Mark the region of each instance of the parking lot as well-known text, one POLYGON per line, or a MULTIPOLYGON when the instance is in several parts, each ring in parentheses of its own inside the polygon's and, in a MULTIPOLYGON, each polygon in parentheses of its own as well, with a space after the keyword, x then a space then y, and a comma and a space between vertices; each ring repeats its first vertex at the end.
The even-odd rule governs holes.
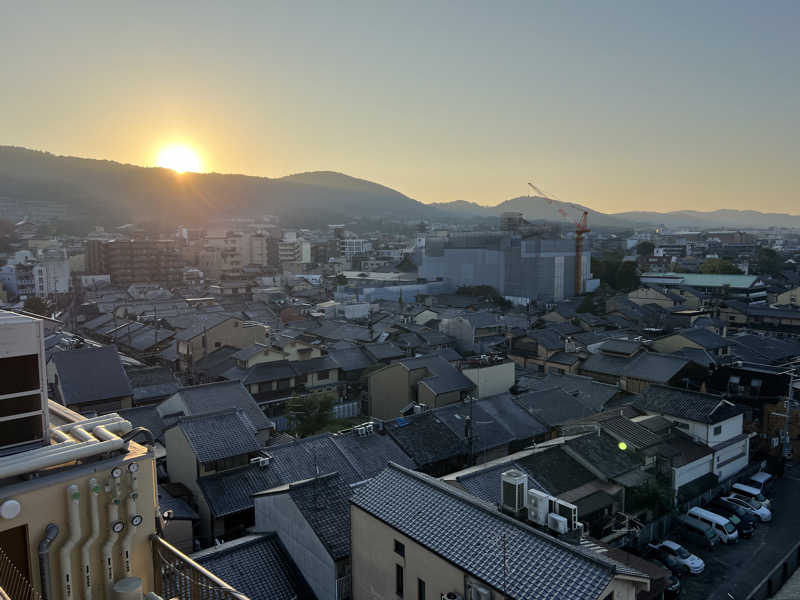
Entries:
POLYGON ((761 523, 752 538, 744 539, 733 545, 720 545, 712 552, 686 544, 687 549, 701 557, 707 563, 704 572, 699 575, 687 575, 682 577, 682 597, 691 600, 743 600, 790 550, 800 539, 800 496, 800 464, 787 469, 784 478, 775 482, 768 495, 772 499, 773 519, 770 523, 761 523))

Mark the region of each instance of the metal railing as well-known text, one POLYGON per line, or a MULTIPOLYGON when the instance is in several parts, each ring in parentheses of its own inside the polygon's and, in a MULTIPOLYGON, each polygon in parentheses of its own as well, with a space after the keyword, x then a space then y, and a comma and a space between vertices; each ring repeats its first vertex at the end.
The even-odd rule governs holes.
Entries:
POLYGON ((185 600, 249 600, 248 596, 237 591, 228 584, 158 536, 153 536, 154 581, 157 594, 165 598, 185 600))
POLYGON ((25 576, 20 571, 2 548, 0 548, 0 599, 7 597, 16 600, 41 600, 41 596, 33 588, 25 576))

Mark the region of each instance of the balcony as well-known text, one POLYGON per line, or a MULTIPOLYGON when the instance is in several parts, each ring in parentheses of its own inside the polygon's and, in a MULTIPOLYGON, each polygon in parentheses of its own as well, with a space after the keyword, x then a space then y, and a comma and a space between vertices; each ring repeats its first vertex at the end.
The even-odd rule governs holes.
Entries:
POLYGON ((163 598, 186 600, 250 600, 247 596, 238 592, 222 580, 159 537, 153 536, 153 552, 155 579, 155 592, 163 598))

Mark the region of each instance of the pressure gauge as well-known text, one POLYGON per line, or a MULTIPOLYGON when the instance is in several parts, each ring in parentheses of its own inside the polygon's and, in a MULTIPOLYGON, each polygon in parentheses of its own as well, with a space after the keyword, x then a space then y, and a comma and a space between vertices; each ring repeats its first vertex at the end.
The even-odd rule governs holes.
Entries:
POLYGON ((133 462, 128 465, 128 469, 130 473, 134 473, 138 472, 139 468, 139 464, 135 462, 133 462))
POLYGON ((141 525, 143 521, 143 517, 140 515, 134 515, 131 519, 131 524, 135 527, 137 527, 141 525))
POLYGON ((111 472, 111 476, 114 478, 120 478, 122 475, 122 469, 119 467, 114 467, 111 472))
POLYGON ((124 529, 125 525, 124 522, 120 521, 116 521, 112 524, 111 528, 113 533, 117 534, 121 533, 124 529))

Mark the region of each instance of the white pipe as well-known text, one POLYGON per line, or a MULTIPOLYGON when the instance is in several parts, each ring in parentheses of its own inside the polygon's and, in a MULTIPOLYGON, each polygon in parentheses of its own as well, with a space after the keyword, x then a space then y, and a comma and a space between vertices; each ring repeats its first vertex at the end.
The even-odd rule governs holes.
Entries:
POLYGON ((75 546, 80 540, 82 535, 81 531, 80 514, 80 494, 78 486, 74 484, 66 488, 69 529, 69 537, 60 550, 60 561, 64 599, 67 600, 73 597, 73 587, 71 554, 75 546))
POLYGON ((95 432, 100 439, 105 438, 104 441, 65 442, 57 445, 25 453, 21 453, 16 457, 6 457, 0 466, 0 479, 6 478, 59 465, 69 461, 77 460, 120 449, 129 444, 111 433, 110 429, 117 433, 126 433, 131 430, 128 422, 116 424, 96 427, 95 432))
POLYGON ((82 572, 85 600, 92 600, 91 554, 92 549, 100 534, 100 530, 99 509, 98 500, 100 489, 96 479, 92 477, 89 482, 90 517, 91 529, 89 537, 85 540, 81 548, 82 572))
POLYGON ((124 568, 126 576, 132 576, 131 553, 132 539, 134 535, 136 528, 133 524, 133 519, 136 515, 136 499, 137 493, 132 491, 128 496, 127 501, 127 521, 126 525, 127 529, 125 536, 123 538, 122 545, 124 568))
MULTIPOLYGON (((120 491, 120 478, 113 478, 113 496, 108 506, 108 537, 103 547, 103 558, 106 586, 106 598, 111 596, 114 578, 113 549, 119 535, 113 528, 119 519, 120 491)), ((111 491, 111 487, 109 484, 106 491, 111 491)))
POLYGON ((104 415, 75 421, 58 426, 55 428, 66 433, 77 427, 86 428, 92 428, 96 425, 118 420, 124 420, 116 413, 111 413, 104 415))

